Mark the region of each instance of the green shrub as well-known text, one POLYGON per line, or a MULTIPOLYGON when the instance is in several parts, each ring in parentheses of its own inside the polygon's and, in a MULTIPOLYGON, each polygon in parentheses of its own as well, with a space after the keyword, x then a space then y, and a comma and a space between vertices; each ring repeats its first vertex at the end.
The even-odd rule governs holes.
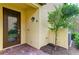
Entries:
POLYGON ((71 33, 71 39, 74 40, 75 38, 75 32, 71 33))
POLYGON ((77 48, 79 48, 79 33, 77 32, 75 32, 74 35, 74 42, 77 48))

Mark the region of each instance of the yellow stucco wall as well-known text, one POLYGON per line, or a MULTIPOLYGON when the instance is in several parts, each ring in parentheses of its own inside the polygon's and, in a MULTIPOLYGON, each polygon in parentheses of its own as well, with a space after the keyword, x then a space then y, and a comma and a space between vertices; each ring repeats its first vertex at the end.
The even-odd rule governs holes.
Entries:
POLYGON ((3 18, 2 11, 2 7, 0 5, 0 50, 4 49, 3 48, 3 18))
MULTIPOLYGON (((61 4, 55 3, 51 4, 53 3, 47 3, 47 4, 43 6, 40 8, 40 13, 39 11, 40 15, 39 13, 40 17, 39 15, 40 21, 40 39, 39 43, 40 45, 39 46, 41 47, 49 43, 55 44, 54 43, 54 34, 55 36, 54 32, 50 32, 48 28, 48 12, 52 10, 55 10, 54 6, 63 5, 61 4)), ((58 42, 57 42, 59 46, 61 46, 68 49, 68 30, 66 29, 60 29, 58 32, 58 42)))
MULTIPOLYGON (((48 30, 48 12, 52 10, 53 9, 54 11, 54 5, 52 4, 47 4, 39 8, 34 6, 35 7, 31 7, 32 3, 31 5, 27 4, 0 4, 0 50, 4 49, 3 48, 3 12, 2 7, 4 7, 14 10, 21 12, 21 44, 27 43, 28 44, 34 47, 39 49, 43 46, 49 43, 53 43, 54 45, 54 33, 49 31, 48 30), (35 17, 35 21, 33 22, 31 20, 32 17, 35 17), (37 19, 38 21, 37 23, 36 21, 37 19)), ((68 48, 67 33, 68 31, 63 29, 61 30, 59 30, 58 39, 58 45, 62 46, 63 47, 68 48)), ((55 5, 57 5, 56 3, 55 5)))
POLYGON ((10 4, 6 3, 8 4, 0 4, 0 50, 4 49, 3 48, 3 7, 4 7, 17 11, 21 12, 21 44, 27 43, 26 42, 26 34, 27 36, 26 30, 26 26, 27 24, 26 23, 28 19, 28 17, 29 17, 37 10, 25 4, 10 4))

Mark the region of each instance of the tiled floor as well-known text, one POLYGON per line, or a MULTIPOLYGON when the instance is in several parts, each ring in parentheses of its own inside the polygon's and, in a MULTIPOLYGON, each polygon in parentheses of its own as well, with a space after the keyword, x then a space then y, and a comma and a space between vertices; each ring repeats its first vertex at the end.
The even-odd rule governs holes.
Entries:
POLYGON ((18 46, 4 50, 3 53, 1 50, 0 55, 48 55, 48 54, 42 51, 32 47, 27 44, 23 44, 23 45, 18 46))
POLYGON ((45 52, 46 53, 50 54, 51 55, 79 55, 79 49, 77 49, 74 43, 74 41, 72 45, 68 50, 62 47, 58 46, 57 45, 57 49, 58 50, 54 51, 54 46, 52 45, 47 45, 41 48, 41 50, 45 52))
POLYGON ((31 46, 27 44, 25 44, 11 48, 5 50, 0 52, 0 55, 79 55, 79 49, 76 49, 75 45, 73 43, 72 48, 71 46, 68 51, 67 49, 57 46, 57 50, 55 52, 54 50, 54 46, 52 45, 48 45, 44 46, 39 50, 35 48, 34 48, 31 46))
POLYGON ((54 45, 53 44, 49 44, 47 45, 42 47, 41 50, 51 55, 68 55, 69 54, 67 49, 64 48, 59 46, 56 47, 56 50, 54 50, 54 45))

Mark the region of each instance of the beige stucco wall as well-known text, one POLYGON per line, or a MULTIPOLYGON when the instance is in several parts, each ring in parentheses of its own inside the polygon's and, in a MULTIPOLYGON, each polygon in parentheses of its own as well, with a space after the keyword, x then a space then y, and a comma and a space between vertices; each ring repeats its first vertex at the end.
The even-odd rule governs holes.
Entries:
POLYGON ((27 24, 26 27, 26 33, 27 35, 26 36, 27 40, 26 38, 26 43, 38 49, 39 49, 39 9, 32 14, 34 15, 31 15, 31 17, 29 17, 27 22, 25 23, 27 24), (35 18, 34 22, 31 21, 32 16, 33 17, 35 17, 35 18), (35 21, 38 20, 38 22, 35 21))
MULTIPOLYGON (((68 30, 66 29, 59 29, 58 32, 57 40, 58 38, 57 42, 57 45, 68 49, 68 30)), ((50 43, 54 44, 55 42, 55 32, 54 31, 50 31, 49 29, 49 34, 48 35, 49 39, 48 37, 49 43, 50 43)))
MULTIPOLYGON (((62 5, 60 4, 47 4, 43 6, 42 6, 38 9, 35 11, 34 9, 33 14, 29 15, 31 16, 27 18, 26 25, 26 43, 38 49, 39 49, 43 46, 49 43, 55 44, 54 43, 55 39, 54 36, 55 36, 54 32, 50 32, 48 28, 48 12, 52 10, 56 10, 54 8, 54 6, 62 5), (35 17, 35 21, 33 22, 31 20, 32 17, 35 17), (37 23, 36 21, 37 19, 38 21, 37 23)), ((58 32, 58 36, 57 39, 58 37, 57 45, 61 46, 68 49, 68 30, 66 29, 60 29, 58 32)), ((30 13, 31 9, 30 11, 27 12, 30 13)))
MULTIPOLYGON (((40 17, 39 15, 40 21, 40 42, 39 40, 40 47, 41 47, 49 43, 55 44, 54 43, 54 38, 55 40, 54 35, 55 35, 54 32, 50 32, 48 28, 48 12, 52 10, 55 10, 54 6, 63 5, 61 4, 56 4, 58 3, 52 4, 53 3, 49 3, 45 5, 40 8, 40 15, 39 13, 40 17)), ((65 48, 68 48, 68 30, 66 29, 60 29, 58 32, 58 38, 57 36, 58 40, 57 43, 60 47, 61 46, 65 48)))

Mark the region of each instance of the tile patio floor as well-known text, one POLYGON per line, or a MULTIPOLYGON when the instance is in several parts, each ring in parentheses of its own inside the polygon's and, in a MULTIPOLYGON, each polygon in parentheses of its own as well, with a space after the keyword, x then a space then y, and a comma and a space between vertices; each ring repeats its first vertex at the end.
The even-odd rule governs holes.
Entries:
POLYGON ((57 45, 55 52, 54 49, 54 45, 53 44, 49 44, 47 45, 42 47, 41 50, 45 52, 46 53, 50 54, 51 55, 69 55, 68 50, 62 47, 58 46, 57 45))
POLYGON ((68 50, 59 46, 57 46, 57 49, 54 53, 54 46, 52 45, 47 45, 41 48, 41 50, 45 52, 46 53, 50 54, 51 55, 79 55, 79 49, 76 48, 74 43, 74 41, 72 45, 68 50))
POLYGON ((72 47, 68 49, 70 50, 67 50, 67 49, 57 46, 57 49, 54 53, 54 46, 52 45, 47 45, 43 47, 39 50, 39 49, 34 48, 31 46, 27 44, 25 44, 11 48, 5 50, 0 52, 0 55, 79 55, 79 49, 76 49, 75 45, 73 44, 72 43, 72 47))
POLYGON ((0 52, 0 55, 48 55, 48 54, 42 51, 32 47, 31 46, 27 44, 24 44, 22 45, 10 48, 0 52))

